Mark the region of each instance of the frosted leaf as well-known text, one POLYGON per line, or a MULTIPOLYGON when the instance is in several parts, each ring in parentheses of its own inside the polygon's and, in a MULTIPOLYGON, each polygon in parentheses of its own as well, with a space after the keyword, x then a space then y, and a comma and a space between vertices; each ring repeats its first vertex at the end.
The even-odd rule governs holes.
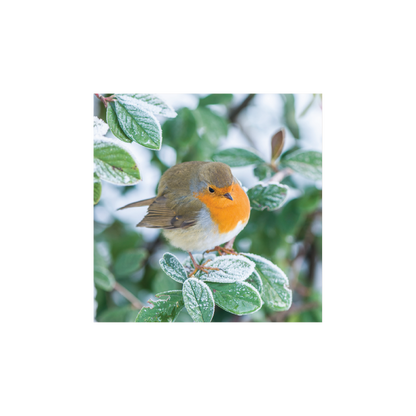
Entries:
POLYGON ((156 294, 157 300, 150 300, 147 302, 153 306, 149 307, 143 307, 137 316, 136 322, 174 322, 184 306, 184 302, 181 290, 172 290, 156 294))
POLYGON ((177 258, 177 257, 169 253, 165 253, 159 261, 161 267, 164 272, 171 278, 179 283, 183 283, 188 277, 185 269, 177 258))
POLYGON ((220 283, 207 282, 208 287, 209 286, 213 293, 215 303, 221 308, 236 315, 241 315, 253 313, 259 310, 263 303, 260 295, 256 288, 246 282, 220 283))
POLYGON ((139 104, 139 100, 127 95, 116 95, 117 101, 114 102, 118 122, 126 136, 143 146, 155 150, 160 150, 162 141, 162 132, 160 124, 153 114, 146 111, 139 104))
POLYGON ((117 185, 131 185, 137 183, 141 180, 137 163, 133 157, 121 144, 105 139, 94 139, 94 171, 97 176, 104 180, 117 185))
POLYGON ((138 94, 153 94, 157 91, 114 91, 114 94, 124 95, 128 95, 132 96, 138 94))
POLYGON ((124 94, 136 99, 139 101, 139 104, 143 109, 156 115, 159 115, 171 118, 177 117, 177 114, 172 107, 167 104, 161 99, 155 95, 151 94, 124 94))
POLYGON ((99 138, 103 137, 107 133, 109 126, 102 120, 95 116, 93 118, 93 126, 94 138, 99 138))
MULTIPOLYGON (((213 260, 217 257, 215 254, 211 253, 207 254, 194 254, 193 256, 197 264, 200 265, 207 261, 209 259, 213 260)), ((195 269, 191 259, 190 257, 187 257, 183 263, 183 265, 188 272, 191 273, 195 269)), ((199 277, 203 272, 198 271, 194 276, 199 277)), ((210 264, 210 263, 206 264, 209 268, 210 264)))
POLYGON ((214 314, 215 306, 213 295, 209 287, 203 282, 193 277, 185 280, 183 287, 183 297, 186 309, 191 317, 195 322, 210 322, 214 314))
POLYGON ((312 151, 298 150, 284 157, 282 157, 281 162, 283 165, 288 167, 292 169, 296 172, 310 179, 315 180, 322 180, 322 153, 316 151, 312 151))
POLYGON ((267 259, 257 255, 249 253, 240 253, 252 260, 255 264, 256 269, 263 283, 263 289, 262 298, 267 306, 276 311, 282 311, 287 310, 290 308, 292 301, 292 291, 288 288, 289 282, 287 277, 283 271, 267 259))
POLYGON ((107 108, 106 118, 110 129, 114 136, 121 140, 125 142, 131 143, 133 139, 131 139, 125 134, 120 125, 116 114, 115 106, 114 102, 110 102, 107 104, 109 104, 107 108))
POLYGON ((262 295, 263 290, 263 286, 262 281, 259 275, 256 270, 252 271, 254 272, 244 281, 250 284, 262 295))
POLYGON ((265 186, 259 184, 248 190, 247 194, 250 200, 250 204, 253 209, 260 210, 267 210, 271 211, 280 208, 284 203, 286 201, 289 187, 287 185, 272 183, 265 186))
POLYGON ((201 271, 198 277, 205 281, 223 283, 232 283, 238 281, 242 281, 249 277, 253 273, 255 265, 252 261, 240 255, 226 255, 216 257, 213 261, 208 263, 206 266, 219 268, 219 271, 213 270, 209 270, 207 275, 201 271))

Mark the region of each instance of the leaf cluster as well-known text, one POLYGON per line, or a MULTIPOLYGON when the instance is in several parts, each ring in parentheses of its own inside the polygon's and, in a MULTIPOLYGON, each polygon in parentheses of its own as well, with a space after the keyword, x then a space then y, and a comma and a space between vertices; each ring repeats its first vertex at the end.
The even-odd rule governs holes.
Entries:
MULTIPOLYGON (((202 271, 198 271, 195 276, 190 277, 192 269, 188 259, 182 264, 172 253, 165 253, 160 260, 160 265, 163 271, 173 280, 183 285, 181 290, 163 292, 156 295, 157 301, 150 300, 151 306, 142 308, 136 318, 136 322, 174 322, 184 307, 195 322, 209 322, 213 319, 216 305, 223 310, 236 315, 243 315, 255 313, 265 304, 274 311, 284 311, 290 307, 292 299, 292 292, 288 287, 289 281, 283 271, 267 260, 254 254, 244 253, 240 255, 210 256, 210 267, 219 268, 206 274, 202 271)), ((199 255, 196 260, 200 264, 206 261, 206 257, 199 255)))

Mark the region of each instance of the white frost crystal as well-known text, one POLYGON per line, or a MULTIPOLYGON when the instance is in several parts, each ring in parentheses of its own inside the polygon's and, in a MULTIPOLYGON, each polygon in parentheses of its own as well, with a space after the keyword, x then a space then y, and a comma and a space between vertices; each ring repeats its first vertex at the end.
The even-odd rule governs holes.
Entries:
POLYGON ((94 139, 97 138, 102 138, 107 132, 109 128, 109 126, 102 120, 95 116, 93 118, 93 125, 94 139))

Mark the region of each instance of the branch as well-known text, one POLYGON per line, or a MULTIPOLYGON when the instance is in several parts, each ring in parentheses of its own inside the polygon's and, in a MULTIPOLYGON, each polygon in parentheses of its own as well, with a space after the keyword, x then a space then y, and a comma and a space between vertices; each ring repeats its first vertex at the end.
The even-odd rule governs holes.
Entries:
POLYGON ((270 178, 269 183, 280 183, 285 177, 290 175, 294 172, 292 169, 288 168, 284 168, 283 170, 279 171, 274 175, 270 178))
POLYGON ((231 123, 234 123, 241 112, 244 109, 248 106, 255 96, 257 94, 248 94, 248 96, 244 99, 242 103, 236 107, 230 110, 228 118, 231 123))
POLYGON ((108 102, 113 101, 115 101, 115 95, 111 95, 110 97, 105 97, 100 94, 95 93, 94 95, 103 102, 103 103, 106 109, 108 105, 108 102))
POLYGON ((143 305, 132 293, 122 286, 117 282, 116 282, 114 286, 114 290, 118 291, 121 295, 125 297, 136 309, 140 309, 144 306, 143 305))

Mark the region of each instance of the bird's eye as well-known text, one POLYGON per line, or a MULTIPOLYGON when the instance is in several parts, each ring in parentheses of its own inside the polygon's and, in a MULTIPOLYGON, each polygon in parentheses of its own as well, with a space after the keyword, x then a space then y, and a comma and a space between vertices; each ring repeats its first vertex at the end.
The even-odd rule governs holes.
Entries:
POLYGON ((209 192, 214 193, 214 189, 210 187, 209 188, 209 192))

